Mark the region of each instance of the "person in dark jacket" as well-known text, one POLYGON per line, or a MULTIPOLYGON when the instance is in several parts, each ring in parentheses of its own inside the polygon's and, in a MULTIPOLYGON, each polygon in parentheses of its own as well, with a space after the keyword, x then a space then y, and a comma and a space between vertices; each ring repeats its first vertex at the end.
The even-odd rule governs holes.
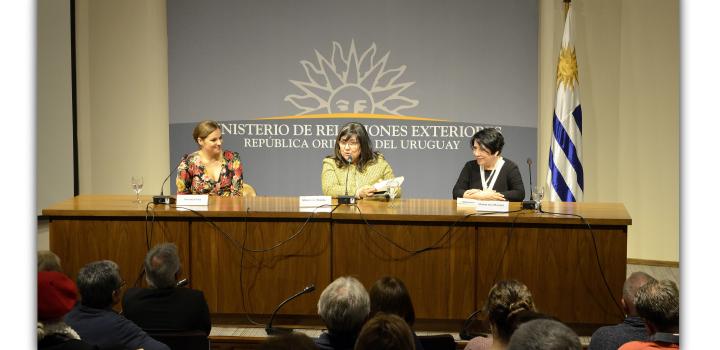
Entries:
POLYGON ((89 263, 78 272, 77 283, 82 300, 66 315, 65 322, 78 332, 81 338, 87 342, 102 348, 114 348, 157 350, 169 350, 168 346, 152 338, 133 322, 120 315, 111 308, 120 301, 120 292, 124 282, 120 276, 118 265, 114 261, 105 260, 89 263))
POLYGON ((473 135, 470 141, 470 145, 475 159, 466 163, 463 167, 452 191, 453 198, 467 198, 481 200, 508 201, 522 201, 525 196, 524 186, 520 172, 516 164, 510 160, 501 156, 502 149, 504 145, 504 137, 496 128, 484 128, 473 135))
POLYGON ((342 350, 353 349, 358 335, 370 312, 370 302, 368 293, 361 282, 352 277, 339 277, 324 289, 318 301, 318 314, 327 327, 327 332, 322 333, 315 343, 320 350, 342 350))
POLYGON ((211 330, 211 324, 208 305, 202 291, 185 288, 177 287, 177 282, 181 269, 180 259, 176 245, 172 243, 163 243, 154 247, 147 253, 144 264, 145 268, 145 278, 150 288, 130 288, 125 292, 122 304, 124 316, 148 332, 159 331, 182 331, 201 330, 209 335, 211 330))

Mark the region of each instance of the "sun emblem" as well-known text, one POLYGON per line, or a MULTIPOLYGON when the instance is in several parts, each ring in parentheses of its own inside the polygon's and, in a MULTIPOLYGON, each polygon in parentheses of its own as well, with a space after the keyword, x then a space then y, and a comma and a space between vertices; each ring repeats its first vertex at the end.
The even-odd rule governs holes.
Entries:
POLYGON ((578 79, 578 70, 576 56, 574 48, 569 48, 565 47, 561 49, 558 61, 557 75, 556 79, 558 85, 563 84, 567 86, 575 83, 578 79))
POLYGON ((305 81, 290 80, 290 82, 301 90, 303 94, 295 94, 287 95, 284 100, 291 103, 301 111, 297 115, 312 114, 337 113, 369 113, 401 115, 399 111, 417 106, 419 101, 399 95, 415 82, 397 83, 398 79, 405 71, 405 65, 392 69, 385 70, 389 55, 389 51, 376 61, 377 48, 375 42, 366 50, 358 55, 353 39, 346 53, 338 42, 333 42, 332 53, 329 60, 316 50, 317 65, 305 60, 300 61, 309 80, 305 81))

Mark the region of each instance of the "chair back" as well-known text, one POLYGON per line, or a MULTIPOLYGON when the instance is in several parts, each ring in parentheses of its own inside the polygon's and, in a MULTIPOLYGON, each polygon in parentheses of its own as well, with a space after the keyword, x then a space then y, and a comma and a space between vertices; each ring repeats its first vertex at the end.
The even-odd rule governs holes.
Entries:
POLYGON ((209 349, 209 342, 208 335, 203 330, 194 330, 192 331, 158 331, 146 332, 154 339, 167 345, 172 350, 190 350, 197 349, 202 350, 209 349))
POLYGON ((457 345, 453 336, 449 334, 441 334, 439 335, 430 335, 418 336, 420 342, 425 350, 455 350, 457 345))
POLYGON ((254 197, 256 196, 256 192, 254 188, 250 184, 246 183, 243 183, 242 188, 242 192, 243 196, 248 197, 254 197))

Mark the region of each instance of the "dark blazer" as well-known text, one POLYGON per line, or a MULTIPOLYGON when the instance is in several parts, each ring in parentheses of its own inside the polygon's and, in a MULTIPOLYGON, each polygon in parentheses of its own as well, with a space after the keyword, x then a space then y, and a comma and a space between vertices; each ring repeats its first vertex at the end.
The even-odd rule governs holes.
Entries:
POLYGON ((125 292, 122 303, 123 315, 146 331, 169 331, 202 330, 209 334, 211 329, 209 310, 203 292, 187 288, 173 288, 160 289, 140 288, 130 288, 125 292))
MULTIPOLYGON (((507 158, 503 158, 505 162, 498 175, 498 177, 492 189, 504 195, 506 200, 515 202, 524 200, 525 194, 525 190, 521 175, 517 165, 507 158)), ((469 189, 482 189, 482 183, 480 175, 480 168, 476 161, 472 160, 465 164, 452 191, 453 199, 462 198, 465 191, 469 189)), ((486 177, 491 172, 486 171, 486 177)))

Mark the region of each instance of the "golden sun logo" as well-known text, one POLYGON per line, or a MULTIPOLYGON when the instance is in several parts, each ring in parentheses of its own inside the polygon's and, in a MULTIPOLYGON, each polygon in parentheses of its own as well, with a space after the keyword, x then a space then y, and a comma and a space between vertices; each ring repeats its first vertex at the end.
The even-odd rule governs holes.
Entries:
POLYGON ((561 50, 558 60, 556 82, 558 85, 562 84, 567 86, 575 83, 578 79, 578 69, 575 51, 574 48, 568 48, 566 47, 561 50))
POLYGON ((284 100, 291 103, 301 111, 297 115, 333 113, 374 113, 400 115, 399 111, 417 106, 419 101, 399 95, 415 82, 397 82, 406 69, 405 65, 391 69, 386 68, 390 52, 385 53, 381 58, 376 59, 377 48, 375 43, 362 53, 357 52, 353 39, 346 53, 338 42, 333 42, 332 54, 329 59, 315 50, 317 61, 316 65, 306 60, 300 61, 307 77, 307 81, 290 80, 291 83, 301 90, 302 94, 287 95, 284 100))

